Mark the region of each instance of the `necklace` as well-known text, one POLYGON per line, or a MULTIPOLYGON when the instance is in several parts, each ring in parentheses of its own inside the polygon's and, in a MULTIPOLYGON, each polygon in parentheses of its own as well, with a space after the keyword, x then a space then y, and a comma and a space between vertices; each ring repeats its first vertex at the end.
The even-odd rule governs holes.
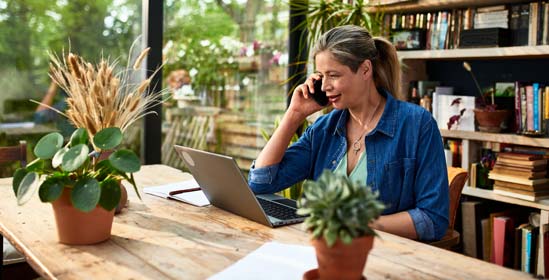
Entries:
POLYGON ((362 146, 362 142, 360 141, 365 135, 365 134, 369 127, 369 125, 373 118, 381 102, 381 98, 380 98, 377 103, 377 104, 374 109, 370 115, 368 120, 365 125, 367 125, 366 126, 363 130, 360 135, 352 144, 352 150, 354 151, 355 155, 361 150, 362 146))

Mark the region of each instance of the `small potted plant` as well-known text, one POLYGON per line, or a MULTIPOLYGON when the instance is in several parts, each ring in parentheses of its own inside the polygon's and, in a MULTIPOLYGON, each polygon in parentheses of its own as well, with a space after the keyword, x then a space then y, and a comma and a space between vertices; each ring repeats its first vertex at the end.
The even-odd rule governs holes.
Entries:
POLYGON ((373 246, 375 232, 371 227, 371 223, 380 216, 385 206, 377 198, 377 194, 372 192, 370 188, 352 181, 347 176, 337 175, 327 170, 315 181, 305 181, 303 189, 303 196, 298 202, 299 207, 297 213, 301 215, 309 215, 303 225, 312 235, 312 243, 315 248, 319 268, 305 272, 304 279, 361 279, 369 252, 373 246))
MULTIPOLYGON (((67 109, 64 113, 50 108, 65 116, 77 128, 66 145, 62 135, 56 132, 46 135, 39 140, 34 149, 37 158, 24 168, 16 170, 13 177, 13 188, 19 205, 26 203, 38 191, 41 202, 52 202, 58 231, 59 242, 67 244, 91 244, 103 241, 109 238, 113 220, 114 210, 120 202, 125 191, 120 184, 121 180, 127 180, 132 184, 139 197, 133 176, 140 168, 140 160, 133 151, 118 148, 123 139, 124 131, 133 123, 146 114, 145 109, 158 102, 156 96, 147 92, 152 77, 137 84, 131 82, 132 69, 128 67, 118 73, 114 71, 115 62, 102 61, 96 66, 71 53, 62 60, 51 54, 51 77, 67 94, 67 109)), ((148 48, 136 59, 132 70, 137 71, 141 62, 148 53, 148 48)))
POLYGON ((485 132, 500 132, 505 123, 511 114, 510 110, 501 110, 497 109, 497 104, 494 103, 494 96, 493 90, 490 94, 491 96, 491 102, 492 103, 488 104, 475 76, 473 72, 472 73, 472 68, 468 62, 463 62, 464 69, 470 73, 472 78, 479 93, 480 99, 480 104, 479 108, 475 108, 474 111, 475 118, 479 125, 479 130, 485 132))

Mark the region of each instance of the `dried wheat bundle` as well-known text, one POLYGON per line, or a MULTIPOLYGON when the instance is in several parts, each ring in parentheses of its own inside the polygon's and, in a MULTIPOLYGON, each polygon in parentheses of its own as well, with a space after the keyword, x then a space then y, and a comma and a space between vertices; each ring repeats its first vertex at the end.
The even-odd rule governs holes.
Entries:
POLYGON ((65 113, 59 112, 64 115, 77 127, 86 128, 91 136, 102 129, 109 127, 119 127, 123 132, 134 122, 147 114, 147 109, 162 100, 156 96, 148 93, 151 80, 155 73, 149 78, 137 84, 132 84, 130 80, 132 72, 138 70, 141 63, 148 53, 150 48, 146 48, 137 58, 132 69, 128 68, 115 74, 116 61, 111 61, 103 58, 97 65, 93 65, 77 55, 70 53, 61 59, 56 54, 50 54, 50 76, 68 95, 66 100, 68 107, 65 113))

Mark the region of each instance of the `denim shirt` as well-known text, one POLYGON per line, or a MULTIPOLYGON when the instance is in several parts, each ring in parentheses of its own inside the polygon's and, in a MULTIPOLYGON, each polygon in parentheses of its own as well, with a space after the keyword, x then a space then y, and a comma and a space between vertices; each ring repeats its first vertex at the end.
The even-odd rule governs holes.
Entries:
MULTIPOLYGON (((366 184, 379 193, 379 199, 387 205, 383 215, 408 211, 413 221, 419 241, 437 240, 443 237, 448 227, 449 196, 447 172, 441 135, 435 121, 429 112, 416 105, 394 99, 388 92, 380 89, 380 93, 387 99, 382 116, 377 125, 365 138, 367 161, 367 173, 366 184)), ((349 110, 335 110, 321 117, 305 131, 298 141, 288 148, 280 163, 256 169, 253 164, 249 174, 249 185, 256 194, 277 192, 305 179, 316 180, 325 168, 334 171, 347 150, 346 131, 346 123, 349 117, 349 110)))

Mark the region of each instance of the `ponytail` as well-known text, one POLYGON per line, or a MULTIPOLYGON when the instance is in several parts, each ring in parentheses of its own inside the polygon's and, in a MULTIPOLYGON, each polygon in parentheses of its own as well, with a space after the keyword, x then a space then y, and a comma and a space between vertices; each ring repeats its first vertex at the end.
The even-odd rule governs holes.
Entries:
POLYGON ((400 65, 395 47, 385 39, 380 37, 373 37, 377 53, 376 58, 372 60, 373 64, 374 72, 373 74, 376 87, 380 87, 385 89, 392 93, 393 96, 398 99, 403 99, 400 90, 400 65))

